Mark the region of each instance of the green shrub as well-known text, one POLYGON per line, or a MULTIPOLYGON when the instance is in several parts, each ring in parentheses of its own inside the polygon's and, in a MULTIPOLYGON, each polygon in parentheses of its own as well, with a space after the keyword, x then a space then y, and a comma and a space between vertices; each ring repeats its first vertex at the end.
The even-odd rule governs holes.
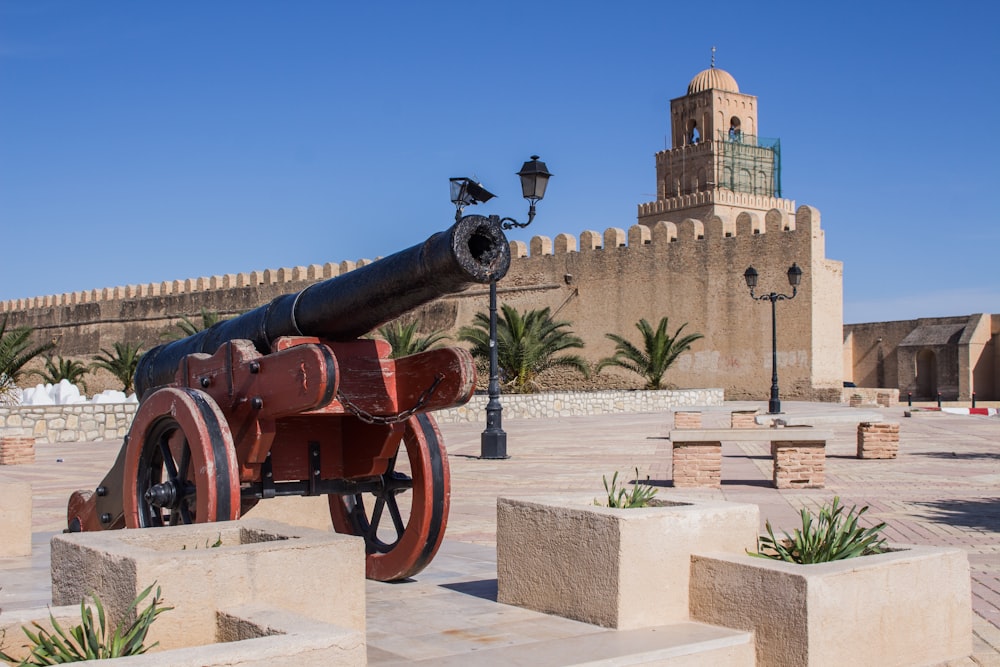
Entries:
MULTIPOLYGON (((607 507, 614 508, 641 508, 647 506, 657 492, 656 488, 638 481, 639 475, 638 468, 636 468, 636 481, 630 491, 624 484, 618 488, 618 472, 614 472, 610 485, 605 475, 602 477, 607 496, 607 507)), ((595 500, 596 505, 601 504, 595 500)), ((646 481, 650 480, 647 475, 646 481)))
MULTIPOLYGON (((82 601, 80 607, 82 624, 63 629, 50 612, 50 620, 54 633, 48 631, 34 621, 35 633, 27 627, 22 628, 30 643, 25 646, 32 649, 28 657, 20 662, 0 650, 0 659, 23 666, 41 666, 100 659, 114 658, 142 654, 157 645, 143 646, 148 630, 159 615, 173 608, 161 606, 160 591, 158 587, 149 606, 137 613, 135 620, 123 627, 119 625, 112 629, 108 626, 104 608, 99 598, 95 594, 92 599, 98 615, 82 601)), ((127 618, 152 591, 152 584, 136 597, 125 614, 127 618)))
POLYGON ((800 512, 802 527, 789 535, 786 531, 784 539, 776 539, 769 521, 764 525, 768 534, 758 539, 758 552, 749 555, 802 564, 821 563, 887 552, 886 540, 880 534, 887 524, 883 523, 867 528, 859 525, 859 518, 870 508, 866 506, 858 510, 854 505, 846 514, 838 496, 834 498, 831 504, 822 506, 816 518, 805 507, 800 512))

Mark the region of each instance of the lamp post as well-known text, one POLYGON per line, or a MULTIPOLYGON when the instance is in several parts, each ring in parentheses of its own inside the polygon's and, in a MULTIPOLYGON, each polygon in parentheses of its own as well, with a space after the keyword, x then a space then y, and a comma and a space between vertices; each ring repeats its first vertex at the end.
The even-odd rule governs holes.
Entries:
MULTIPOLYGON (((497 343, 497 297, 496 280, 490 281, 489 305, 489 378, 486 428, 481 435, 481 459, 507 459, 506 434, 502 428, 502 406, 500 402, 500 387, 498 374, 497 343)), ((550 175, 544 162, 539 161, 539 156, 533 154, 530 160, 524 163, 517 175, 520 177, 523 197, 530 202, 527 221, 522 223, 512 218, 489 215, 490 224, 500 225, 504 230, 524 228, 532 223, 536 211, 535 204, 543 198, 550 175)), ((480 185, 467 177, 450 178, 452 202, 456 205, 456 220, 461 219, 464 207, 487 201, 495 196, 480 185)))
POLYGON ((768 410, 769 414, 779 414, 781 410, 779 396, 777 365, 776 316, 776 303, 781 300, 791 300, 797 295, 797 288, 801 281, 802 271, 794 261, 787 271, 788 282, 793 288, 791 296, 774 292, 758 296, 754 294, 758 278, 758 273, 752 266, 748 267, 744 274, 745 281, 750 291, 751 298, 761 301, 770 301, 772 313, 772 382, 768 410))

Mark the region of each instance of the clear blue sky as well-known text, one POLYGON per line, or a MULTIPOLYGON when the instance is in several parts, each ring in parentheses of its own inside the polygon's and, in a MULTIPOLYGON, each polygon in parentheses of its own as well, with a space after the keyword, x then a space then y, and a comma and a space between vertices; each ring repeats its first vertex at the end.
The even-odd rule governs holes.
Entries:
POLYGON ((614 2, 262 1, 83 2, 66 0, 0 0, 0 300, 88 289, 384 255, 417 243, 453 221, 447 177, 474 175, 499 197, 478 212, 524 217, 516 172, 532 152, 540 155, 555 175, 532 228, 514 238, 634 225, 638 203, 655 199, 654 155, 669 135, 669 99, 685 94, 688 80, 709 65, 711 46, 718 46, 716 65, 734 75, 742 91, 759 97, 760 135, 782 139, 784 196, 821 209, 828 257, 844 261, 845 323, 1000 311, 997 194, 1000 189, 1000 38, 1000 2, 685 3, 657 1, 614 2))

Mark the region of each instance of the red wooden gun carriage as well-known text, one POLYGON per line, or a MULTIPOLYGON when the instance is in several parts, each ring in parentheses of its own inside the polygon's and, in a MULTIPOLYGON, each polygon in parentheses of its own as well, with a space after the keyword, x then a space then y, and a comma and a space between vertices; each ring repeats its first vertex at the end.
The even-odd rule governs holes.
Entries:
POLYGON ((433 235, 424 243, 292 294, 184 339, 154 348, 144 355, 135 374, 140 406, 113 467, 95 490, 73 492, 68 506, 68 531, 152 527, 239 519, 263 499, 292 495, 327 495, 334 530, 365 537, 369 579, 391 580, 409 577, 430 563, 442 541, 448 516, 450 487, 447 455, 431 411, 466 403, 475 388, 475 368, 469 352, 458 348, 437 349, 393 360, 387 342, 359 338, 376 327, 442 295, 503 277, 510 264, 510 250, 501 228, 483 216, 466 216, 447 231, 433 235))

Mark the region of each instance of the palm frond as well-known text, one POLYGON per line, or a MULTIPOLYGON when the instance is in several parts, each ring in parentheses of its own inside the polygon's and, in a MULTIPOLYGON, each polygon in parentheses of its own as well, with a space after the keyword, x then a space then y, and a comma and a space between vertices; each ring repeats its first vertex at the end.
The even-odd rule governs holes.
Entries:
POLYGON ((662 378, 678 357, 689 349, 692 343, 703 337, 699 332, 680 337, 687 324, 681 325, 672 336, 668 332, 668 317, 662 317, 655 331, 646 319, 640 319, 636 326, 642 337, 642 349, 621 336, 609 333, 605 337, 615 342, 615 353, 610 357, 606 357, 597 362, 596 373, 608 367, 618 367, 646 378, 646 389, 659 389, 662 385, 662 378))
POLYGON ((140 357, 141 345, 124 342, 115 342, 113 346, 114 352, 101 348, 101 353, 92 357, 93 361, 90 368, 101 368, 111 373, 123 384, 125 394, 131 393, 133 389, 133 379, 140 357))
MULTIPOLYGON (((501 304, 497 318, 497 358, 499 371, 507 386, 515 392, 528 393, 534 388, 537 376, 550 368, 559 367, 572 368, 589 377, 589 365, 580 355, 558 354, 566 350, 584 348, 583 341, 569 330, 570 323, 553 319, 549 308, 522 312, 508 304, 501 304)), ((480 312, 474 315, 473 324, 459 329, 459 340, 471 344, 471 352, 479 360, 489 362, 489 314, 480 312)))

